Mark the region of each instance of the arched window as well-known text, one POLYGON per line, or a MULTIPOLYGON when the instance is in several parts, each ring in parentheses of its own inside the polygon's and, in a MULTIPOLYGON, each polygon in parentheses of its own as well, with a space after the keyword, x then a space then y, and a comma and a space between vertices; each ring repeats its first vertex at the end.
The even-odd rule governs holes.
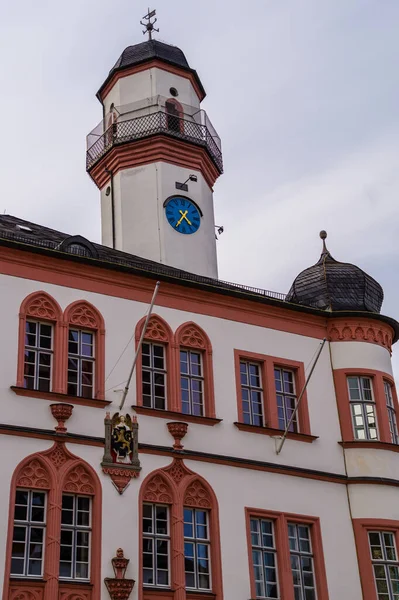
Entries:
POLYGON ((44 291, 31 293, 22 303, 19 315, 19 339, 17 377, 16 387, 22 387, 33 390, 38 390, 44 392, 61 392, 59 355, 57 351, 61 334, 60 325, 62 312, 60 307, 56 301, 44 291))
POLYGON ((175 335, 176 345, 180 353, 178 364, 179 368, 180 394, 180 411, 185 414, 215 418, 215 410, 212 353, 212 347, 209 339, 205 332, 193 322, 188 322, 178 328, 175 335))
POLYGON ((87 398, 104 399, 105 369, 105 357, 104 340, 105 334, 103 318, 96 308, 86 301, 76 301, 67 307, 64 314, 64 319, 67 324, 67 338, 64 342, 67 346, 67 363, 64 370, 64 386, 68 395, 87 398))
MULTIPOLYGON (((177 410, 175 406, 175 380, 171 366, 173 334, 168 324, 158 315, 152 315, 149 321, 142 346, 142 350, 138 357, 136 368, 137 404, 143 407, 160 410, 177 410)), ((144 325, 145 317, 136 325, 135 338, 137 347, 144 325)))
POLYGON ((71 584, 76 595, 92 593, 94 598, 100 595, 101 541, 101 485, 97 476, 89 465, 69 452, 63 443, 57 442, 49 450, 29 456, 17 466, 11 481, 9 522, 5 570, 4 597, 40 597, 57 598, 68 594, 71 584), (60 544, 53 542, 60 539, 60 544))
POLYGON ((151 473, 143 482, 140 492, 141 532, 142 546, 140 547, 142 584, 139 590, 140 599, 146 600, 157 595, 153 588, 163 589, 169 588, 175 600, 181 599, 180 590, 186 589, 187 594, 203 591, 213 594, 217 600, 222 598, 222 585, 218 505, 214 492, 204 479, 187 468, 181 459, 176 459, 168 466, 151 473), (159 565, 163 565, 164 569, 159 569, 159 565))
POLYGON ((179 133, 182 133, 184 128, 183 117, 183 109, 180 103, 176 99, 172 98, 173 99, 168 99, 165 103, 165 107, 167 115, 167 128, 171 131, 179 133))

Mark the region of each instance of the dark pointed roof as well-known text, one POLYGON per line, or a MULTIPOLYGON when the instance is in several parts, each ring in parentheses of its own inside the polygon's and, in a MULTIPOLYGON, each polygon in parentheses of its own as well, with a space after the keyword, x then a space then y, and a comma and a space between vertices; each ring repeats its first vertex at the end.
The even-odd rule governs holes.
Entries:
POLYGON ((141 64, 152 61, 156 59, 184 70, 193 74, 197 82, 204 98, 206 94, 205 90, 196 71, 191 69, 185 56, 182 50, 177 47, 153 39, 135 45, 129 46, 124 50, 115 64, 110 71, 105 81, 96 96, 100 99, 102 90, 114 74, 119 71, 141 64))
POLYGON ((380 284, 360 268, 352 264, 339 262, 332 257, 325 244, 327 233, 323 231, 319 233, 323 241, 323 249, 320 258, 316 264, 304 270, 296 277, 286 298, 287 301, 303 305, 316 307, 323 310, 340 311, 364 311, 376 313, 380 312, 383 300, 383 290, 380 284))

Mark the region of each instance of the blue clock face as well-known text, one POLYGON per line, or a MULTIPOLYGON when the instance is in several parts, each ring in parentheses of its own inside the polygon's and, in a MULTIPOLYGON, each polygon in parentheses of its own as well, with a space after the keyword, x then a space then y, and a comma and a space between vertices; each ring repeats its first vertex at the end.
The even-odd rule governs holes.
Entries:
POLYGON ((188 199, 180 196, 169 198, 165 207, 166 218, 175 231, 184 234, 193 234, 199 229, 201 216, 199 211, 195 204, 188 199))

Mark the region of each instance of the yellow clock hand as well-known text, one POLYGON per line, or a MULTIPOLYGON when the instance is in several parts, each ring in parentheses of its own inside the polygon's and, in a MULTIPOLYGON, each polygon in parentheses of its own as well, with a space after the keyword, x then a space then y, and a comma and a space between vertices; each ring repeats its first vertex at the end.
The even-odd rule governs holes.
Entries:
POLYGON ((187 219, 187 215, 186 217, 188 211, 187 210, 183 212, 182 210, 179 210, 180 214, 182 215, 178 222, 177 222, 175 226, 176 228, 180 225, 184 218, 186 220, 189 225, 193 225, 192 224, 188 218, 187 219))

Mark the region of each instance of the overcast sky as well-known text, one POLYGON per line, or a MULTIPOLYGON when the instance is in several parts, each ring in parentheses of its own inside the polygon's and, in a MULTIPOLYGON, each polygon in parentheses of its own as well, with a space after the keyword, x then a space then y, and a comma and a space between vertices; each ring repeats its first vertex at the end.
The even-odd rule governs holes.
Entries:
MULTIPOLYGON (((179 46, 198 73, 208 94, 203 105, 222 139, 226 172, 215 185, 216 222, 226 228, 218 243, 219 277, 285 293, 298 272, 317 261, 322 246, 318 234, 321 229, 328 230, 328 247, 335 258, 360 265, 384 286, 385 299, 382 312, 398 319, 399 213, 399 114, 399 0, 253 0, 249 3, 238 0, 158 0, 159 39, 179 46)), ((131 0, 22 0, 0 3, 0 103, 1 125, 0 166, 2 184, 1 211, 100 242, 100 193, 85 172, 85 135, 101 120, 101 107, 94 95, 124 48, 144 40, 139 22, 148 4, 131 0)), ((399 351, 395 373, 399 375, 399 351)))

